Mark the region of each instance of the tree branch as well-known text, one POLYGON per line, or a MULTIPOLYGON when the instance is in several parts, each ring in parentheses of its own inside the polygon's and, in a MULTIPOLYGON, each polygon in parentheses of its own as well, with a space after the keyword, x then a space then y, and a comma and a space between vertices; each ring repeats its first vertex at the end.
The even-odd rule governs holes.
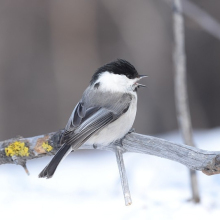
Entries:
POLYGON ((126 206, 131 205, 132 202, 130 192, 127 178, 126 173, 125 167, 124 165, 123 154, 123 150, 121 150, 121 146, 119 147, 117 147, 115 151, 117 162, 119 170, 120 177, 121 179, 121 183, 123 191, 125 202, 125 204, 126 206))
MULTIPOLYGON (((173 54, 174 65, 175 69, 174 74, 175 100, 176 106, 177 116, 179 127, 183 137, 185 144, 196 147, 193 140, 192 126, 189 108, 187 89, 186 72, 186 63, 185 46, 184 21, 182 13, 182 7, 181 0, 173 0, 173 20, 174 42, 175 47, 173 54)), ((192 193, 192 199, 195 203, 199 203, 200 199, 196 174, 195 170, 190 170, 191 185, 192 193)))
MULTIPOLYGON (((123 141, 123 146, 122 146, 124 153, 129 152, 139 153, 152 155, 164 158, 178 162, 192 169, 201 171, 207 175, 212 175, 220 173, 220 152, 216 151, 207 151, 192 147, 182 144, 173 143, 169 141, 151 136, 144 135, 135 133, 127 134, 123 141)), ((44 135, 27 138, 19 137, 0 142, 0 164, 15 164, 20 165, 25 164, 27 160, 29 160, 55 154, 59 148, 59 143, 63 130, 59 130, 61 131, 51 133, 44 135), (24 142, 29 150, 29 156, 22 157, 18 156, 6 156, 5 150, 9 145, 15 141, 24 142), (47 142, 54 148, 49 152, 45 151, 41 144, 47 142)), ((112 144, 107 146, 98 146, 95 149, 102 150, 107 150, 115 152, 116 145, 112 144)), ((87 149, 94 150, 94 146, 88 145, 83 145, 79 149, 87 149)))

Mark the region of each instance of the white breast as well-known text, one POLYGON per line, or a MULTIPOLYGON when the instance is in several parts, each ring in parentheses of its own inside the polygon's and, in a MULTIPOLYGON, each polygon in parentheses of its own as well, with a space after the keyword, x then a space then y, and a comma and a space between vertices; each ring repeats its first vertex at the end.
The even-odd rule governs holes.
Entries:
POLYGON ((126 113, 125 113, 119 118, 115 121, 110 124, 104 128, 98 133, 90 138, 87 142, 89 144, 94 145, 92 144, 99 145, 107 145, 112 142, 119 139, 123 138, 128 132, 132 127, 135 119, 137 107, 137 97, 136 93, 133 93, 132 96, 132 100, 130 104, 129 108, 126 113))

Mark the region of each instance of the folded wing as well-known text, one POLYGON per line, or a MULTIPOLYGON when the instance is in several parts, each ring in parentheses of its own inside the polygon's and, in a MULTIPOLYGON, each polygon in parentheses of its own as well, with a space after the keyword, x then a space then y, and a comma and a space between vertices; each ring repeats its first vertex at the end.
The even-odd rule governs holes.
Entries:
POLYGON ((61 140, 62 147, 60 149, 56 154, 48 165, 44 169, 39 175, 39 177, 45 177, 49 178, 52 177, 57 167, 62 160, 67 155, 73 150, 77 149, 84 143, 93 135, 98 132, 109 124, 116 120, 128 110, 132 97, 128 94, 124 94, 122 95, 114 96, 116 100, 114 102, 110 102, 114 104, 109 105, 109 98, 106 98, 104 102, 98 106, 92 106, 92 103, 98 103, 90 100, 90 104, 86 106, 83 99, 78 103, 73 111, 67 124, 61 140))

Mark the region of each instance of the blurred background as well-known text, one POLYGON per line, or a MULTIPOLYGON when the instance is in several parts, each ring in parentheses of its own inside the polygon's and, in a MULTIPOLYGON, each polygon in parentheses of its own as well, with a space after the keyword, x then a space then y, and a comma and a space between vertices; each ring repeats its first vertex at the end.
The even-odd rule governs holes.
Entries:
MULTIPOLYGON (((174 100, 172 52, 173 48, 172 15, 170 7, 163 0, 140 0, 130 1, 122 0, 70 1, 0 0, 0 7, 0 140, 20 135, 27 137, 54 131, 64 127, 74 107, 81 97, 82 93, 88 85, 91 77, 98 67, 117 58, 122 58, 131 62, 141 74, 146 74, 150 76, 144 81, 148 88, 139 90, 139 97, 137 118, 134 126, 137 132, 152 135, 177 129, 174 100)), ((219 99, 220 89, 220 42, 202 29, 192 19, 185 18, 188 87, 193 128, 212 128, 220 125, 220 103, 219 99)), ((215 18, 220 21, 219 8, 220 4, 219 0, 193 0, 197 5, 205 10, 215 18)))

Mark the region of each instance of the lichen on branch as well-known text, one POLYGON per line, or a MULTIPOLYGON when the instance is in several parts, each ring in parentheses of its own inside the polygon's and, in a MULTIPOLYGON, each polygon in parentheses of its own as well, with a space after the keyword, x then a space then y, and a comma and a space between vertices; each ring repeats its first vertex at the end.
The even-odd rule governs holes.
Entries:
POLYGON ((25 143, 24 142, 16 141, 12 143, 7 147, 5 148, 5 152, 6 156, 10 157, 15 156, 21 156, 19 157, 29 156, 29 148, 25 146, 25 143))

